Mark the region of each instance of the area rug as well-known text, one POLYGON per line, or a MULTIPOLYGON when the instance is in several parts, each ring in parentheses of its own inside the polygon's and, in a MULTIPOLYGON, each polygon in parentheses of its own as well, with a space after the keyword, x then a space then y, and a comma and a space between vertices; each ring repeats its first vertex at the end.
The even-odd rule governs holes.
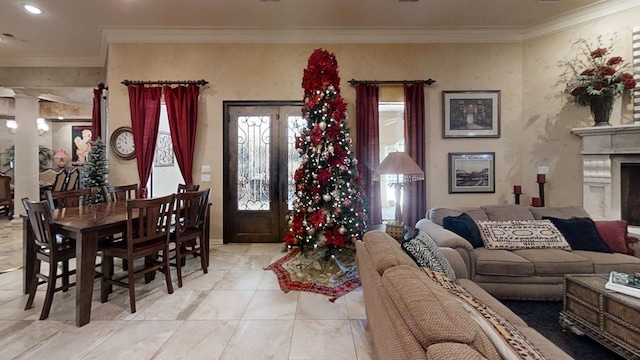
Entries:
POLYGON ((572 357, 576 359, 585 360, 622 360, 623 358, 586 336, 577 336, 563 331, 558 321, 559 314, 562 309, 562 301, 534 301, 512 300, 501 300, 501 302, 523 319, 528 325, 536 330, 572 357))
POLYGON ((336 250, 333 255, 327 256, 325 250, 319 249, 302 253, 299 248, 293 248, 283 257, 268 266, 265 270, 273 270, 277 276, 280 287, 285 293, 292 290, 312 292, 326 295, 332 297, 328 300, 333 301, 337 298, 359 287, 360 282, 355 263, 355 253, 350 250, 336 250))

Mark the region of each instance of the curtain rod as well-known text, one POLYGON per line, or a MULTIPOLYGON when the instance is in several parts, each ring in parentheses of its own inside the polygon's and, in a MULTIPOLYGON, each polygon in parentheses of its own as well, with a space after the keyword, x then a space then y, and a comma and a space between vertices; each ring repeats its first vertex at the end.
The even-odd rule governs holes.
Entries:
POLYGON ((126 86, 133 85, 195 85, 202 86, 208 84, 209 82, 205 80, 196 80, 174 81, 163 80, 153 81, 141 81, 123 80, 121 83, 126 86))
POLYGON ((377 84, 381 85, 390 84, 422 84, 431 85, 437 81, 430 78, 426 80, 358 80, 352 79, 348 81, 351 85, 362 84, 377 84))

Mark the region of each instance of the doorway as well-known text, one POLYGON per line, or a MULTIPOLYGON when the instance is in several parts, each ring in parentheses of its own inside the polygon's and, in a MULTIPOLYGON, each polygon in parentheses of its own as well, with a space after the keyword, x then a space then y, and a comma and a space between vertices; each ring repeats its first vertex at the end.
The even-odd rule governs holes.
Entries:
POLYGON ((223 105, 224 127, 224 149, 223 158, 226 165, 223 184, 224 195, 223 230, 224 243, 273 243, 282 242, 287 228, 286 216, 292 207, 295 185, 293 174, 300 164, 300 155, 295 148, 295 139, 304 123, 301 112, 302 103, 293 101, 274 101, 259 102, 225 101, 223 105))

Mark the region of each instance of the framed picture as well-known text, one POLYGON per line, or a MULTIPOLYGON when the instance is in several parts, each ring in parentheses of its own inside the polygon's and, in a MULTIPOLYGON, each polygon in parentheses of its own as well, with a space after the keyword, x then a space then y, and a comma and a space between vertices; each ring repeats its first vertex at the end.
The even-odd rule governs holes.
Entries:
POLYGON ((443 91, 443 138, 470 137, 500 138, 500 91, 443 91))
POLYGON ((159 132, 157 142, 155 155, 154 166, 157 167, 169 167, 174 166, 174 156, 171 137, 170 133, 166 132, 159 132))
POLYGON ((449 193, 495 193, 495 152, 472 152, 470 153, 449 153, 449 193))
POLYGON ((72 152, 72 157, 71 161, 74 163, 78 163, 83 164, 85 161, 91 147, 90 141, 92 136, 92 126, 71 126, 71 136, 72 142, 71 146, 72 152))

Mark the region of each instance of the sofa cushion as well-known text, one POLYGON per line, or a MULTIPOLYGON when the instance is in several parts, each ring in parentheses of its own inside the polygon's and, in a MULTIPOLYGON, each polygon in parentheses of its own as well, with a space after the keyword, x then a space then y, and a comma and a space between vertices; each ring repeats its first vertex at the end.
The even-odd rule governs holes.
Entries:
POLYGON ((415 261, 418 266, 422 267, 426 267, 444 274, 450 278, 454 279, 456 278, 455 273, 435 242, 430 237, 426 232, 419 231, 418 235, 408 241, 403 242, 401 246, 404 251, 415 261))
POLYGON ((363 239, 369 251, 373 264, 378 273, 381 275, 389 268, 399 265, 409 265, 417 268, 416 263, 403 251, 398 242, 389 235, 382 231, 378 230, 375 230, 364 233, 363 239))
POLYGON ((535 265, 535 275, 546 276, 560 276, 567 274, 594 273, 592 261, 576 253, 555 249, 523 249, 512 251, 517 255, 528 260, 535 265))
POLYGON ((570 246, 555 226, 548 220, 515 220, 511 221, 478 221, 477 223, 486 249, 503 249, 510 250, 528 248, 543 248, 572 250, 570 246))
POLYGON ((435 207, 430 209, 427 215, 429 220, 439 225, 443 226, 443 219, 448 216, 457 216, 463 213, 468 214, 472 219, 477 220, 489 220, 484 210, 480 208, 475 207, 448 208, 439 207, 435 207))
POLYGON ((594 222, 591 218, 585 217, 580 218, 576 217, 568 219, 564 219, 544 216, 543 219, 550 220, 563 235, 564 237, 570 245, 572 250, 583 250, 601 252, 611 253, 612 251, 602 238, 599 233, 594 222))
POLYGON ((457 234, 470 242, 474 248, 483 246, 482 238, 476 223, 468 214, 464 213, 457 216, 448 216, 443 219, 443 226, 444 228, 457 234))
POLYGON ((473 295, 463 287, 439 273, 425 268, 424 270, 428 277, 462 302, 464 307, 472 316, 492 342, 500 354, 503 359, 545 359, 545 356, 537 349, 535 345, 522 334, 517 328, 489 306, 473 295))
POLYGON ((475 322, 452 295, 432 281, 424 272, 412 267, 402 266, 397 266, 385 271, 382 277, 382 285, 409 329, 424 349, 428 349, 432 344, 453 342, 467 344, 489 359, 498 359, 499 356, 486 336, 475 322))
POLYGON ((476 274, 487 275, 524 276, 532 276, 535 272, 535 268, 534 264, 510 251, 506 250, 491 250, 484 248, 478 248, 474 250, 476 274))
POLYGON ((486 359, 485 357, 474 349, 465 344, 453 343, 440 343, 429 346, 427 349, 426 355, 428 360, 447 360, 454 359, 477 360, 486 359))
POLYGON ((540 220, 546 216, 551 217, 568 219, 574 217, 590 217, 590 215, 585 211, 583 207, 579 206, 567 206, 565 207, 529 207, 529 210, 532 214, 536 220, 540 220))
POLYGON ((608 273, 611 271, 615 271, 629 273, 636 273, 640 267, 640 258, 629 255, 617 253, 603 253, 584 251, 574 251, 575 254, 590 260, 592 264, 594 273, 608 273))
POLYGON ((611 250, 618 253, 622 253, 631 255, 635 255, 633 249, 629 246, 628 235, 628 223, 624 220, 614 220, 612 221, 595 221, 595 225, 598 232, 602 238, 611 250))
POLYGON ((486 212, 488 220, 500 221, 513 220, 534 220, 534 218, 530 211, 528 207, 519 205, 488 205, 480 207, 486 212))

